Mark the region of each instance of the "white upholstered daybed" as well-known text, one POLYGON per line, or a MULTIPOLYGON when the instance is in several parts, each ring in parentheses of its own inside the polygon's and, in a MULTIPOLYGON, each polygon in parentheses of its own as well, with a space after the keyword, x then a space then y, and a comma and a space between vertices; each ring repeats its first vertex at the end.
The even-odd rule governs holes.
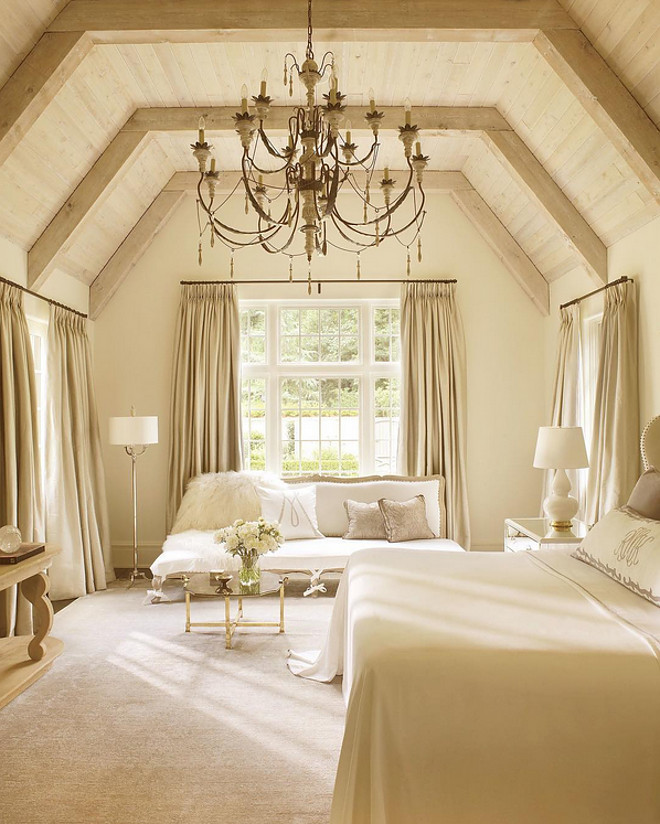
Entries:
POLYGON ((416 479, 393 476, 373 476, 361 478, 331 478, 316 476, 292 479, 286 483, 261 473, 228 472, 203 475, 191 481, 185 495, 172 531, 164 543, 162 553, 150 567, 154 577, 153 602, 163 597, 162 586, 166 578, 180 576, 185 573, 238 568, 237 560, 226 554, 223 545, 215 542, 214 538, 218 528, 231 524, 238 517, 250 520, 260 517, 261 507, 256 490, 261 483, 276 488, 290 488, 290 484, 314 486, 316 491, 316 516, 321 537, 286 541, 277 552, 260 556, 261 569, 287 573, 299 573, 310 577, 309 593, 322 588, 321 577, 324 573, 342 571, 352 553, 367 547, 388 551, 394 549, 461 551, 461 546, 445 537, 444 480, 438 477, 416 479), (342 537, 349 526, 343 501, 350 500, 370 503, 382 498, 404 501, 419 494, 424 495, 428 525, 436 538, 391 543, 385 540, 347 540, 342 537))

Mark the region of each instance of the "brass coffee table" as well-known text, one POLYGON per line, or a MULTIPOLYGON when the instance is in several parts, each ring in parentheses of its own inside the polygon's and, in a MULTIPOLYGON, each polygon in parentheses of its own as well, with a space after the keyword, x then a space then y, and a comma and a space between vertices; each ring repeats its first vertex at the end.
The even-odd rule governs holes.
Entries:
POLYGON ((238 579, 238 571, 231 573, 214 572, 196 573, 188 573, 183 576, 186 608, 186 616, 185 631, 189 633, 192 627, 225 627, 226 648, 231 650, 233 635, 237 627, 279 627, 279 633, 285 632, 284 615, 284 597, 285 585, 288 579, 267 571, 262 571, 259 582, 249 586, 242 585, 238 579), (279 621, 263 622, 243 621, 243 599, 261 597, 279 592, 279 621), (209 622, 191 622, 191 601, 193 597, 208 598, 225 598, 225 621, 209 622), (237 599, 237 611, 235 617, 231 617, 231 598, 237 599))

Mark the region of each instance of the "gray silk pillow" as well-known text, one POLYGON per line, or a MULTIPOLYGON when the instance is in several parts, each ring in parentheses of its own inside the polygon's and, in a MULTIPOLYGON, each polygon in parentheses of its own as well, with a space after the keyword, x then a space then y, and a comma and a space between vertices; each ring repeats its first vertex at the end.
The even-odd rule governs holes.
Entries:
POLYGON ((633 490, 627 503, 628 507, 644 517, 654 520, 660 521, 660 472, 652 466, 647 471, 642 474, 633 490))
POLYGON ((342 538, 352 540, 369 539, 386 540, 384 520, 378 502, 368 503, 346 500, 344 504, 348 519, 348 529, 342 538))
POLYGON ((386 538, 390 542, 398 542, 434 538, 434 533, 430 528, 426 516, 426 508, 424 495, 420 494, 402 503, 381 498, 378 503, 383 518, 386 538))

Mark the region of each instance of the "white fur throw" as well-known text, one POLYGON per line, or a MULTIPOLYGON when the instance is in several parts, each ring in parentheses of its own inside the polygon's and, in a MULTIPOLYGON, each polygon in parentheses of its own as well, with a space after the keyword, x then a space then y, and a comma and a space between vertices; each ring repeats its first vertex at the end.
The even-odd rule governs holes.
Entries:
POLYGON ((197 476, 189 481, 173 526, 170 533, 174 534, 193 529, 200 530, 214 530, 233 524, 236 519, 255 520, 261 515, 261 505, 255 489, 255 483, 277 489, 287 488, 286 484, 274 475, 257 472, 230 472, 207 473, 197 476))

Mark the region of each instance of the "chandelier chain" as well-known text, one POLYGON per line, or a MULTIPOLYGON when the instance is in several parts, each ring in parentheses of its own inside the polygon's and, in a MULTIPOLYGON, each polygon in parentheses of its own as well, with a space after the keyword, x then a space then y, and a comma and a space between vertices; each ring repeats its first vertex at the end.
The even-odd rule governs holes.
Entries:
POLYGON ((312 36, 313 32, 312 25, 312 0, 308 0, 308 30, 307 32, 308 36, 306 56, 308 60, 314 60, 314 55, 312 43, 312 36))

